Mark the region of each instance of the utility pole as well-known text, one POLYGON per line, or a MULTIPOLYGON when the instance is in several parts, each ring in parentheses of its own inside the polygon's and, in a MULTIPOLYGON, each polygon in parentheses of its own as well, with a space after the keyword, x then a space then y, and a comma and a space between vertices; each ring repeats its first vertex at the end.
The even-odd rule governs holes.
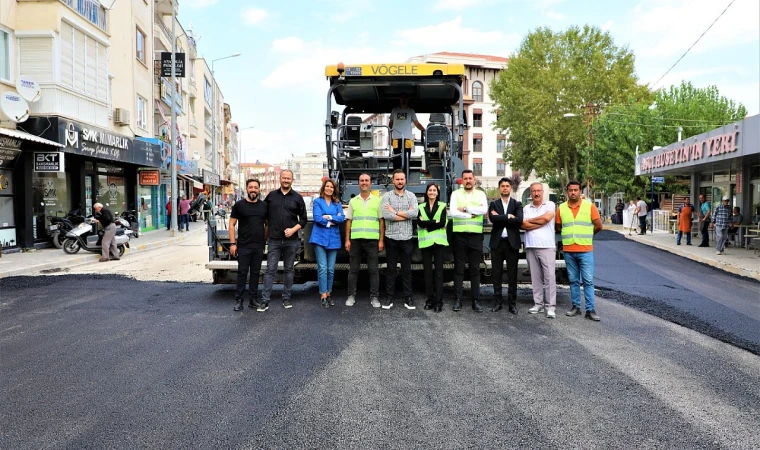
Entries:
POLYGON ((172 11, 171 17, 172 23, 172 45, 171 68, 172 85, 171 86, 171 130, 170 134, 171 140, 171 194, 170 198, 171 204, 171 230, 170 234, 174 237, 177 233, 178 226, 177 215, 178 203, 176 199, 179 197, 177 178, 177 151, 176 147, 177 137, 176 109, 175 106, 176 98, 175 94, 176 86, 176 33, 175 29, 176 15, 176 1, 170 0, 172 11))
POLYGON ((592 126, 594 115, 594 106, 590 101, 587 105, 586 119, 587 133, 587 144, 588 148, 587 161, 587 168, 586 185, 588 193, 588 197, 589 201, 594 202, 592 190, 590 169, 591 165, 591 156, 594 145, 592 126))
MULTIPOLYGON (((215 77, 214 65, 216 61, 240 56, 242 53, 234 53, 234 54, 213 60, 211 61, 212 83, 212 170, 211 168, 212 173, 216 174, 216 125, 216 116, 217 114, 216 107, 217 85, 215 77)), ((216 186, 212 186, 211 196, 213 200, 216 191, 216 186)), ((216 204, 216 200, 211 203, 216 204)))

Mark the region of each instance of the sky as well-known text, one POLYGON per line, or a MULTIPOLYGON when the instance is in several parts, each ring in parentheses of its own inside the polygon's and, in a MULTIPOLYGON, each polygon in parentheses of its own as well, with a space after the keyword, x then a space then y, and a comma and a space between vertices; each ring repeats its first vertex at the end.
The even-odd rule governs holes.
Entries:
POLYGON ((279 163, 293 155, 325 150, 324 129, 328 82, 324 76, 325 66, 343 61, 346 65, 365 63, 404 63, 409 57, 444 51, 472 53, 510 57, 527 34, 541 26, 560 31, 571 26, 596 25, 612 35, 615 45, 632 49, 636 59, 636 74, 640 82, 662 88, 688 80, 698 87, 716 85, 721 94, 744 105, 751 116, 760 113, 760 0, 665 0, 279 0, 180 0, 179 19, 186 29, 191 27, 197 39, 198 55, 210 61, 240 52, 241 56, 215 62, 215 75, 234 119, 242 129, 243 162, 279 163), (725 13, 674 68, 662 77, 730 3, 725 13))

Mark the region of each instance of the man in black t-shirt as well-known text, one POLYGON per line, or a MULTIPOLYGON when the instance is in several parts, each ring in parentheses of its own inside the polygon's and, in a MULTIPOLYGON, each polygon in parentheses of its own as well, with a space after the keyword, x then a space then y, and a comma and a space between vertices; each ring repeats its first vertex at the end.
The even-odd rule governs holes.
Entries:
POLYGON ((263 256, 268 232, 268 207, 266 203, 259 199, 260 185, 258 179, 249 179, 246 183, 247 196, 243 199, 236 202, 232 207, 229 221, 230 253, 237 258, 238 262, 236 300, 234 311, 241 311, 243 307, 243 296, 250 271, 249 302, 249 308, 258 308, 260 305, 257 299, 258 295, 258 284, 263 256), (235 231, 237 226, 237 237, 235 231))

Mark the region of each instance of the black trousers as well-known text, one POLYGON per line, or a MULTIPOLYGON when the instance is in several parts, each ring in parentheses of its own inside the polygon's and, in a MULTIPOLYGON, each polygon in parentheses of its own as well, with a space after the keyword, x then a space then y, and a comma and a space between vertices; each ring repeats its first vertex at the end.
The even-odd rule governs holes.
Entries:
POLYGON ((425 280, 425 288, 427 299, 431 303, 443 305, 443 266, 444 252, 446 247, 439 244, 433 244, 432 246, 421 249, 425 280))
POLYGON ((395 291, 395 284, 397 273, 397 265, 400 260, 404 295, 404 299, 412 298, 412 269, 411 265, 413 246, 412 240, 396 240, 386 237, 384 241, 386 256, 386 292, 389 299, 393 298, 395 291))
POLYGON ((378 240, 366 239, 351 239, 350 260, 350 264, 348 280, 348 295, 352 297, 356 295, 359 274, 362 257, 366 255, 367 264, 370 280, 370 298, 375 298, 379 299, 379 282, 378 259, 378 240))
POLYGON ((519 254, 519 250, 513 250, 506 239, 501 239, 497 247, 491 250, 492 272, 492 280, 495 302, 499 303, 503 303, 502 288, 502 282, 504 270, 504 264, 506 261, 506 268, 508 287, 507 301, 509 305, 516 306, 517 282, 517 270, 519 254))
POLYGON ((455 239, 455 298, 461 302, 463 299, 463 287, 465 264, 469 264, 469 269, 471 284, 471 295, 473 301, 479 300, 480 282, 480 263, 482 259, 482 254, 483 236, 479 233, 454 233, 455 239))
POLYGON ((646 226, 646 221, 647 217, 645 214, 644 216, 640 216, 638 217, 639 223, 640 233, 645 235, 647 227, 646 226))
POLYGON ((236 300, 240 301, 243 297, 250 271, 249 299, 253 301, 258 298, 258 287, 264 250, 263 248, 239 248, 237 257, 238 263, 236 290, 236 300))
POLYGON ((710 233, 709 226, 711 222, 711 218, 706 218, 708 219, 705 219, 700 228, 702 241, 700 245, 705 247, 709 246, 709 237, 710 233))

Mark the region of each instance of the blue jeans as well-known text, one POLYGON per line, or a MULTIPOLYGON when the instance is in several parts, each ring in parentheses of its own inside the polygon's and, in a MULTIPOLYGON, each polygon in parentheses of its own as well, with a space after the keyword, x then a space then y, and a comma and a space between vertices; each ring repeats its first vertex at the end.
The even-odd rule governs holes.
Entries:
POLYGON ((179 226, 179 230, 182 230, 184 224, 186 231, 189 231, 189 227, 190 215, 188 214, 181 214, 180 217, 179 226))
POLYGON ((592 311, 595 309, 594 302, 594 286, 593 282, 594 268, 594 261, 593 252, 565 252, 564 257, 570 283, 571 300, 574 307, 581 309, 580 287, 581 281, 583 285, 584 296, 586 301, 586 311, 592 311))
POLYGON ((679 230, 677 233, 677 244, 680 245, 683 233, 684 235, 685 233, 686 237, 687 245, 691 245, 691 232, 683 232, 679 230))
POLYGON ((319 245, 314 244, 313 246, 318 266, 318 281, 320 294, 331 293, 333 284, 336 258, 339 249, 327 249, 319 245))

